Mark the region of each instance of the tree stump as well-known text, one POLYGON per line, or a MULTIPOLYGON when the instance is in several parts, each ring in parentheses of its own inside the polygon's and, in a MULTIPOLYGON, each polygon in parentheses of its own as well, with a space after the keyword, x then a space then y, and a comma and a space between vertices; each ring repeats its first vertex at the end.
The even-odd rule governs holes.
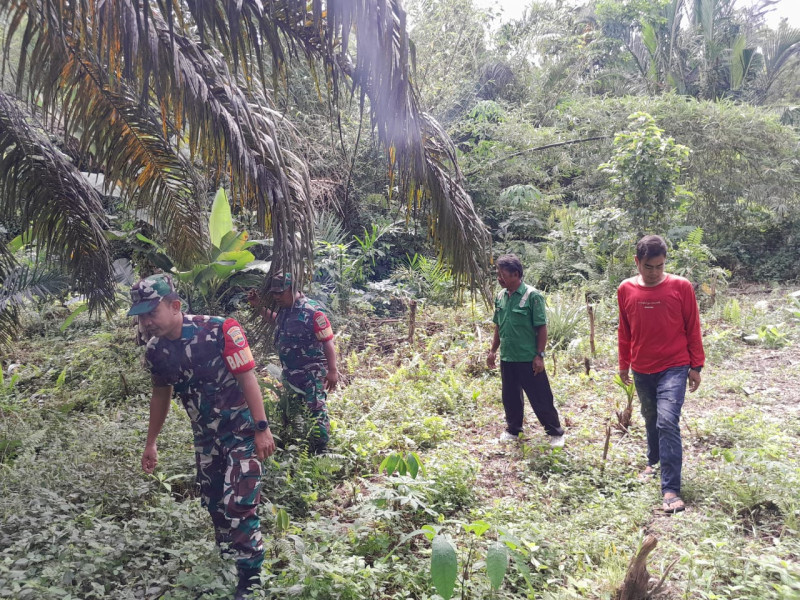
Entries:
POLYGON ((407 340, 409 344, 413 344, 414 340, 415 331, 416 323, 416 319, 417 301, 413 299, 410 302, 409 322, 408 331, 408 336, 407 340))
POLYGON ((621 411, 616 411, 617 421, 617 427, 625 433, 629 433, 629 429, 631 424, 633 410, 632 401, 632 397, 628 399, 626 407, 621 411))
POLYGON ((643 542, 638 552, 631 560, 622 585, 615 595, 615 600, 647 600, 649 597, 648 587, 650 579, 650 575, 647 569, 647 557, 657 545, 657 538, 652 535, 648 535, 643 542))

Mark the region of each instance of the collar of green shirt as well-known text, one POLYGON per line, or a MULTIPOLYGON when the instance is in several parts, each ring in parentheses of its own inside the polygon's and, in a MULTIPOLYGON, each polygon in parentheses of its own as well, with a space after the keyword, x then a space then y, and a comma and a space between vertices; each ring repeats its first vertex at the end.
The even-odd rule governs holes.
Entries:
POLYGON ((505 294, 504 295, 505 298, 509 299, 513 296, 518 295, 523 296, 528 286, 524 282, 520 282, 519 286, 513 293, 509 293, 508 289, 504 289, 505 294))

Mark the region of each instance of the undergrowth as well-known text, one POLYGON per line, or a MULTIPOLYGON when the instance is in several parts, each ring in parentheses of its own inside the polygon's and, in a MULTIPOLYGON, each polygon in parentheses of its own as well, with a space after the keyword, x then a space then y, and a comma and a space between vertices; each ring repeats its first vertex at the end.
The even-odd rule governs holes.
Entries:
MULTIPOLYGON (((525 441, 509 446, 494 442, 503 428, 499 375, 484 365, 492 330, 489 315, 482 306, 419 309, 414 340, 408 341, 407 316, 369 321, 356 315, 336 323, 344 387, 329 397, 333 436, 330 454, 310 457, 290 428, 275 427, 282 447, 267 464, 261 514, 267 554, 259 598, 433 599, 429 572, 431 548, 424 529, 447 536, 457 547, 460 598, 612 599, 629 561, 647 532, 661 540, 650 561, 650 573, 659 577, 674 560, 661 598, 799 599, 800 464, 798 460, 798 325, 781 290, 754 298, 741 294, 720 300, 703 315, 708 363, 700 390, 687 398, 683 419, 685 512, 671 518, 661 515, 657 482, 636 478, 644 463, 644 429, 637 411, 627 433, 612 426, 606 458, 603 447, 622 393, 612 380, 616 368, 614 304, 598 306, 596 356, 591 356, 586 319, 577 321, 567 341, 548 362, 556 401, 568 435, 565 449, 551 449, 529 408, 525 441), (509 551, 509 569, 501 589, 492 593, 482 566, 487 547, 499 539, 509 551), (425 467, 416 476, 379 473, 380 462, 392 452, 419 454, 425 467), (744 338, 781 317, 786 343, 779 346, 744 338), (487 526, 483 536, 474 535, 476 522, 487 526)), ((159 441, 160 463, 155 476, 142 474, 139 462, 147 425, 148 381, 125 320, 85 325, 65 336, 55 332, 20 343, 4 361, 0 405, 0 597, 25 599, 110 598, 227 599, 235 580, 232 563, 217 556, 210 522, 196 495, 190 427, 182 408, 175 402, 159 441)), ((271 415, 278 411, 275 398, 267 394, 271 415)))

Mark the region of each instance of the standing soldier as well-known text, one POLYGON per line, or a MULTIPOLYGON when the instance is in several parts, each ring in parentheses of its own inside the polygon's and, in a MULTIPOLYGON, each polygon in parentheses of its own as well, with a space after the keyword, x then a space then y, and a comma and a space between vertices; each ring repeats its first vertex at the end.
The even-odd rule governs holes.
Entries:
POLYGON ((501 441, 517 440, 522 432, 524 411, 523 389, 534 412, 549 437, 550 444, 555 447, 563 447, 565 440, 564 431, 561 426, 553 395, 545 369, 544 360, 547 341, 547 328, 543 296, 531 286, 522 282, 523 271, 521 262, 514 254, 500 256, 496 262, 498 282, 502 288, 495 300, 495 307, 493 319, 495 326, 494 336, 486 362, 490 368, 495 368, 497 349, 501 350, 501 364, 502 398, 506 419, 506 429, 500 437, 501 441))
MULTIPOLYGON (((303 399, 314 421, 314 426, 311 432, 310 448, 313 453, 324 453, 329 440, 330 424, 326 406, 327 392, 335 389, 338 381, 337 359, 333 340, 334 336, 331 325, 320 304, 304 296, 302 292, 292 290, 291 274, 273 276, 265 290, 279 308, 277 314, 265 310, 262 314, 276 322, 275 343, 282 366, 282 378, 287 386, 303 399)), ((255 297, 250 298, 255 304, 255 297)))
POLYGON ((636 245, 635 261, 638 275, 622 282, 618 289, 619 319, 618 337, 619 375, 624 384, 630 384, 631 369, 645 424, 648 449, 647 462, 643 475, 654 476, 656 464, 661 463, 661 486, 664 511, 670 513, 684 510, 685 506, 680 496, 682 468, 682 443, 679 422, 688 381, 690 393, 698 389, 705 360, 700 324, 699 311, 693 286, 687 279, 664 272, 668 247, 660 236, 650 235, 642 238, 636 245))
POLYGON ((257 510, 260 499, 262 461, 274 452, 275 446, 266 417, 261 392, 253 370, 255 364, 243 330, 235 319, 220 317, 182 314, 180 301, 169 275, 159 274, 142 279, 131 288, 132 306, 128 316, 138 316, 140 324, 151 338, 147 344, 145 359, 151 373, 152 391, 147 439, 141 463, 145 472, 152 473, 158 461, 156 441, 168 413, 173 392, 180 397, 191 420, 196 455, 197 475, 203 504, 209 512, 215 529, 216 541, 223 553, 230 551, 235 555, 238 573, 237 600, 248 597, 253 586, 259 584, 264 552, 257 510))

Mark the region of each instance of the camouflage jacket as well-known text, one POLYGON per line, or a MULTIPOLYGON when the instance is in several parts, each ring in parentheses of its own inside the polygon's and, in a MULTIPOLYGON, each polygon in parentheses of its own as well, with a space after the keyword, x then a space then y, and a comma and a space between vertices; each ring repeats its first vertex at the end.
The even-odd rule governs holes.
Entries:
POLYGON ((283 369, 282 377, 301 392, 307 389, 327 374, 327 363, 322 344, 334 338, 331 325, 320 304, 301 295, 291 308, 282 308, 278 314, 275 341, 283 369))
POLYGON ((234 375, 252 369, 255 365, 251 352, 242 328, 235 319, 200 315, 183 315, 183 325, 181 337, 175 340, 153 337, 148 342, 145 357, 154 387, 172 386, 174 391, 180 398, 190 418, 196 441, 215 437, 224 438, 229 435, 252 434, 252 419, 242 391, 234 375))

